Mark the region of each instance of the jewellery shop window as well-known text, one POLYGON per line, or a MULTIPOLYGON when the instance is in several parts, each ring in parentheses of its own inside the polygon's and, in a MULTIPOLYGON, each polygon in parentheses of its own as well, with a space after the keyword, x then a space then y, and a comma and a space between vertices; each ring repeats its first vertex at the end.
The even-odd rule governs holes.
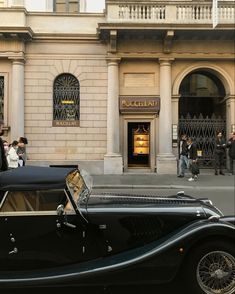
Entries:
POLYGON ((134 147, 133 156, 146 155, 150 154, 149 153, 149 128, 146 129, 144 125, 139 125, 138 128, 133 130, 133 137, 134 147))

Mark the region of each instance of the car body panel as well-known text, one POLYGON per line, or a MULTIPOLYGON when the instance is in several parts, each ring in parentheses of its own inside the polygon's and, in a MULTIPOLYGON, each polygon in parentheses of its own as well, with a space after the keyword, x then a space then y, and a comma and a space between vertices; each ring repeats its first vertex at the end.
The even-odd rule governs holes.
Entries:
MULTIPOLYGON (((185 254, 191 245, 195 242, 203 238, 203 234, 209 232, 209 236, 217 236, 226 237, 231 230, 235 233, 234 227, 227 223, 215 223, 204 220, 199 223, 194 223, 178 231, 177 234, 172 235, 160 241, 152 242, 142 247, 140 247, 101 259, 100 258, 89 261, 57 268, 53 268, 45 270, 37 270, 25 272, 14 272, 14 277, 9 277, 7 273, 1 272, 0 281, 0 285, 4 286, 8 286, 10 282, 11 287, 23 285, 38 285, 39 280, 45 285, 50 284, 55 285, 59 283, 80 281, 90 276, 93 278, 97 275, 116 272, 118 277, 122 268, 127 272, 128 267, 130 271, 145 267, 148 268, 158 268, 158 264, 163 267, 161 263, 164 253, 170 253, 171 258, 173 257, 171 262, 174 269, 179 268, 180 264, 183 260, 185 254), (185 253, 181 253, 178 249, 185 248, 185 253), (215 233, 215 228, 217 232, 215 233)), ((126 282, 125 279, 119 281, 115 279, 116 284, 121 284, 126 282)), ((152 277, 144 276, 141 282, 147 281, 152 277)), ((173 278, 175 274, 172 271, 172 276, 165 277, 166 280, 173 278)), ((135 283, 135 279, 133 274, 133 280, 128 283, 135 283)), ((97 280, 95 284, 99 284, 97 280)))
POLYGON ((234 220, 232 216, 225 218, 218 209, 205 199, 198 199, 185 195, 173 195, 168 197, 127 195, 129 194, 115 195, 111 194, 97 195, 91 193, 90 178, 86 172, 76 169, 23 167, 28 170, 22 174, 28 175, 29 187, 26 179, 21 182, 19 171, 0 173, 0 231, 1 235, 0 252, 0 287, 9 287, 41 285, 54 285, 59 283, 98 284, 111 284, 136 283, 136 273, 144 272, 141 282, 161 282, 171 280, 177 273, 189 251, 199 242, 206 238, 224 238, 234 242, 234 220), (154 274, 157 270, 158 275, 154 274))

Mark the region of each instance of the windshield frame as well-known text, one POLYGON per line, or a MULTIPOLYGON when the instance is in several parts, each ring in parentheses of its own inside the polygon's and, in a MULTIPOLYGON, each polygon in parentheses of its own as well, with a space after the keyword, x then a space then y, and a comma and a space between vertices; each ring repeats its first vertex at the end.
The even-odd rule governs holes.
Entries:
MULTIPOLYGON (((66 176, 66 183, 68 191, 71 196, 71 200, 73 208, 78 213, 87 221, 83 215, 81 211, 81 205, 85 204, 86 207, 88 200, 91 193, 93 184, 93 180, 91 176, 87 171, 78 169, 76 169, 72 171, 66 176)), ((66 210, 71 209, 71 207, 65 207, 66 210)))

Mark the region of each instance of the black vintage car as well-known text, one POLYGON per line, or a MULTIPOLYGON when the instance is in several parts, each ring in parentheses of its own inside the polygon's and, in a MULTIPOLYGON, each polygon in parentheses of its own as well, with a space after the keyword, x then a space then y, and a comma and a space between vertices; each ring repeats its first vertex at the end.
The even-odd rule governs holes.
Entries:
POLYGON ((188 288, 184 293, 231 294, 235 291, 235 219, 231 216, 226 217, 207 199, 196 199, 183 193, 167 197, 104 194, 98 195, 91 193, 91 178, 86 172, 71 168, 26 166, 0 173, 0 289, 6 288, 63 285, 75 284, 83 286, 92 285, 154 284, 170 281, 180 272, 188 288))

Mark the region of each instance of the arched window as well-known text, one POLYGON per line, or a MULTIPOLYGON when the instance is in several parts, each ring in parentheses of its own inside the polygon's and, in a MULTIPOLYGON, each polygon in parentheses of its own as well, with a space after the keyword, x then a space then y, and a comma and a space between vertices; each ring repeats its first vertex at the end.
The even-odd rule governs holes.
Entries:
POLYGON ((195 72, 188 74, 184 79, 180 87, 180 92, 181 96, 194 97, 218 97, 220 98, 225 96, 225 92, 224 87, 219 79, 214 75, 209 72, 205 71, 195 71, 195 72))
POLYGON ((211 117, 215 115, 223 117, 225 116, 226 112, 224 101, 225 93, 225 89, 222 83, 216 75, 209 71, 203 70, 198 70, 188 74, 183 80, 180 87, 180 92, 181 96, 179 102, 179 110, 180 116, 186 117, 189 113, 190 117, 197 116, 197 118, 200 114, 204 117, 211 117))
POLYGON ((71 74, 65 73, 67 74, 62 74, 56 77, 53 88, 53 126, 79 126, 80 110, 80 87, 79 82, 76 77, 71 74))

